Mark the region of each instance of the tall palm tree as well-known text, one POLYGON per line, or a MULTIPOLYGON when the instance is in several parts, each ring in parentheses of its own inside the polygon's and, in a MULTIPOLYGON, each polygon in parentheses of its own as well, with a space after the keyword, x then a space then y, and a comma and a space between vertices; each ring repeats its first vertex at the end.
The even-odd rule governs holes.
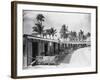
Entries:
POLYGON ((84 31, 80 30, 79 35, 78 33, 79 38, 79 42, 81 40, 83 40, 84 31))
POLYGON ((71 30, 68 36, 70 41, 72 41, 72 37, 73 39, 72 34, 73 32, 71 30))
POLYGON ((66 36, 66 33, 68 30, 66 27, 65 23, 63 26, 62 24, 62 27, 60 31, 60 35, 62 39, 63 37, 65 40, 66 36))
POLYGON ((45 16, 44 18, 43 14, 38 14, 36 18, 39 24, 40 23, 42 26, 42 21, 43 23, 45 16))
POLYGON ((42 35, 44 30, 44 26, 42 25, 42 21, 43 22, 45 17, 41 14, 38 14, 36 18, 37 22, 37 24, 36 22, 34 28, 33 26, 33 31, 39 32, 38 33, 42 38, 42 35))
POLYGON ((75 41, 77 37, 77 34, 74 30, 73 35, 73 40, 75 41))
POLYGON ((39 32, 38 33, 41 37, 44 30, 44 26, 39 25, 41 24, 36 23, 35 25, 37 26, 33 27, 33 31, 39 32))

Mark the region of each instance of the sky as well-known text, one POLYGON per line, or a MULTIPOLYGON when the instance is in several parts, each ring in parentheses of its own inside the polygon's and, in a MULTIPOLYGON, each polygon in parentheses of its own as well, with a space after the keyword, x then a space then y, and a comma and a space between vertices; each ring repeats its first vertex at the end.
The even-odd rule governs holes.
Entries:
POLYGON ((41 11, 27 10, 23 10, 23 30, 24 34, 31 34, 32 32, 32 27, 35 26, 36 20, 36 16, 39 14, 43 14, 45 18, 45 19, 44 23, 43 21, 44 29, 48 29, 48 28, 52 27, 57 30, 57 35, 59 35, 60 30, 63 24, 66 24, 64 25, 68 26, 68 30, 70 31, 74 31, 79 32, 80 30, 80 29, 84 31, 85 35, 87 32, 91 32, 91 14, 87 13, 82 13, 68 12, 59 12, 45 11, 41 11))

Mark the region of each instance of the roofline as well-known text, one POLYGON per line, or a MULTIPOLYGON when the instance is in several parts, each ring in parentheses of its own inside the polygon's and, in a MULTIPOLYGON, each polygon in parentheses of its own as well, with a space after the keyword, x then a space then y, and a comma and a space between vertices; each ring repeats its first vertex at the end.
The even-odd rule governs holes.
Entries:
POLYGON ((55 42, 59 43, 59 40, 50 39, 39 37, 31 35, 25 34, 23 35, 28 37, 27 38, 33 39, 37 39, 47 41, 55 42))

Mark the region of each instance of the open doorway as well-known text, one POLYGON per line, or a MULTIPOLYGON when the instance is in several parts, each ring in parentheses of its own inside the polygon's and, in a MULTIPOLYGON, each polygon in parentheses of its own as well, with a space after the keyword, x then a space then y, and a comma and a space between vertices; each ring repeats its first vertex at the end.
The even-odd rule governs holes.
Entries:
POLYGON ((32 58, 32 62, 34 62, 34 63, 32 64, 32 66, 36 65, 36 61, 35 60, 36 60, 36 56, 38 55, 38 42, 32 42, 32 56, 33 58, 32 58), (34 61, 35 61, 35 62, 34 61))

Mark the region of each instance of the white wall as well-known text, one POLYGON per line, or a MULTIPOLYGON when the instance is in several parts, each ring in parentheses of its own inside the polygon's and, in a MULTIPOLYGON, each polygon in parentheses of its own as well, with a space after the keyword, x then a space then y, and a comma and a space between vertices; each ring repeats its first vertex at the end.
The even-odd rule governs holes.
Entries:
MULTIPOLYGON (((11 10, 10 12, 11 8, 10 9, 11 5, 11 0, 0 0, 0 80, 14 80, 10 78, 11 64, 11 10)), ((31 78, 28 80, 100 80, 100 70, 99 68, 99 72, 98 74, 82 75, 67 76, 53 77, 37 78, 31 78)), ((52 2, 59 3, 73 4, 86 5, 98 5, 100 7, 99 5, 100 1, 98 0, 29 0, 31 1, 35 1, 39 2, 37 1, 44 2, 49 2, 54 3, 52 2)), ((98 41, 100 41, 100 37, 99 36, 98 41)), ((99 45, 100 48, 100 42, 98 43, 99 45)), ((100 19, 100 16, 97 17, 100 19)), ((99 31, 99 26, 98 29, 99 31)), ((100 36, 100 31, 99 34, 100 36)), ((99 66, 100 68, 100 63, 99 66)), ((100 10, 100 8, 98 9, 100 10)), ((100 13, 100 11, 98 12, 100 13)), ((100 54, 99 57, 100 58, 100 54)), ((100 59, 98 60, 100 61, 100 59)), ((24 80, 23 78, 22 80, 24 80)))

